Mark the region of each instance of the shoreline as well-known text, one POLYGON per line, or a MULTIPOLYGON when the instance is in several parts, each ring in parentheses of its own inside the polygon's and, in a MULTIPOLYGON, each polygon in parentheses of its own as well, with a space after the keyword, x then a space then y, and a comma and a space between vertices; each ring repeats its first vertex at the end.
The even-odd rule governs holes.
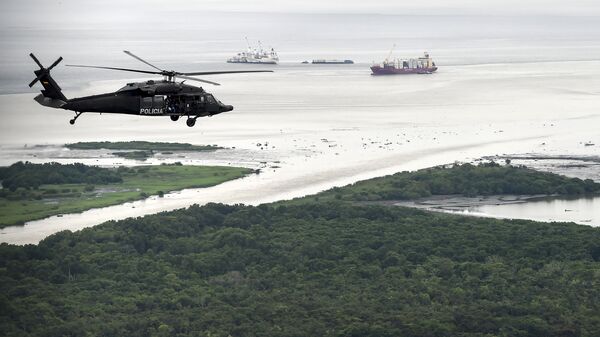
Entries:
MULTIPOLYGON (((28 210, 28 219, 7 223, 0 224, 0 233, 4 235, 4 230, 16 227, 23 227, 29 223, 54 217, 61 218, 65 216, 80 214, 90 210, 99 209, 106 209, 111 207, 155 197, 161 198, 166 195, 188 189, 201 189, 219 185, 225 182, 243 178, 257 172, 249 168, 224 166, 164 165, 153 165, 151 166, 138 166, 137 169, 152 168, 149 174, 165 174, 164 170, 170 171, 174 171, 175 175, 169 174, 169 177, 178 178, 169 181, 169 185, 162 186, 155 184, 146 185, 139 176, 147 176, 148 172, 138 172, 132 177, 126 176, 122 183, 114 184, 96 184, 95 190, 89 192, 84 196, 75 198, 69 197, 63 197, 56 208, 35 208, 41 204, 47 205, 51 199, 33 200, 13 200, 3 199, 6 204, 15 203, 25 206, 28 210), (196 176, 189 182, 190 170, 195 171, 196 176), (40 214, 34 215, 33 210, 40 214)), ((86 186, 85 182, 80 184, 70 184, 69 187, 80 186, 86 186)), ((12 214, 13 217, 19 218, 24 213, 12 214)), ((59 189, 61 184, 54 187, 59 189)), ((157 183, 162 179, 156 179, 157 183)))
POLYGON ((476 206, 493 205, 518 204, 550 197, 561 197, 557 195, 495 195, 468 197, 456 194, 450 195, 437 195, 429 197, 412 200, 392 200, 368 202, 363 202, 366 204, 379 204, 389 206, 401 206, 434 211, 437 210, 441 211, 460 212, 467 208, 476 206))
MULTIPOLYGON (((436 196, 410 201, 399 200, 370 203, 388 206, 408 207, 427 211, 466 216, 513 220, 530 220, 540 222, 567 222, 594 227, 600 227, 597 213, 595 219, 582 217, 580 209, 573 209, 581 202, 600 203, 600 194, 588 194, 580 196, 540 195, 498 195, 471 197, 466 197, 459 195, 452 195, 436 196), (541 203, 546 203, 547 213, 533 216, 526 212, 517 216, 511 215, 511 209, 517 207, 525 210, 541 203), (573 215, 566 215, 561 218, 555 214, 564 211, 565 215, 573 213, 573 215), (557 211, 556 205, 562 206, 557 211)), ((587 210, 587 214, 593 213, 593 210, 587 210)))
MULTIPOLYGON (((203 158, 186 157, 176 159, 163 157, 147 160, 151 164, 174 160, 189 164, 232 165, 263 169, 260 175, 201 191, 185 190, 160 200, 149 199, 57 219, 49 219, 25 225, 27 232, 0 235, 0 241, 36 242, 48 234, 46 228, 75 230, 113 219, 135 217, 209 202, 257 204, 294 198, 362 180, 406 170, 414 170, 456 161, 467 162, 487 156, 521 153, 595 155, 599 145, 585 147, 582 142, 600 143, 597 125, 599 120, 594 92, 584 80, 598 73, 599 68, 576 64, 558 78, 555 68, 541 63, 532 77, 532 67, 514 66, 508 72, 495 66, 464 67, 452 69, 426 78, 372 78, 357 72, 342 74, 329 70, 298 72, 283 69, 268 77, 254 76, 218 88, 217 97, 237 107, 232 113, 204 119, 193 130, 167 119, 96 115, 85 116, 74 128, 68 125, 69 113, 45 109, 32 100, 33 94, 0 95, 0 112, 8 116, 0 131, 0 160, 6 163, 25 158, 37 162, 46 160, 44 156, 8 146, 8 144, 61 144, 75 141, 116 140, 122 139, 217 144, 233 149, 215 151, 203 158), (27 130, 29 136, 23 139, 22 130, 27 130), (464 95, 475 91, 481 95, 464 95)), ((119 80, 107 80, 69 91, 69 96, 113 90, 123 83, 119 80)), ((86 163, 104 166, 136 164, 130 160, 104 157, 100 159, 88 158, 86 163)), ((65 150, 51 159, 70 163, 76 161, 65 150)))
MULTIPOLYGON (((338 179, 329 180, 328 176, 322 177, 323 181, 319 184, 311 186, 300 184, 302 179, 296 181, 301 185, 295 185, 294 194, 279 190, 274 186, 270 189, 271 193, 266 194, 257 199, 254 193, 252 199, 243 200, 244 196, 248 197, 248 191, 254 186, 260 186, 265 176, 269 181, 272 176, 278 174, 267 170, 265 175, 252 175, 228 181, 215 186, 199 189, 185 189, 166 194, 161 198, 154 196, 141 200, 105 207, 88 210, 78 214, 66 214, 60 217, 55 216, 26 223, 24 226, 13 226, 0 229, 0 242, 5 242, 13 244, 36 244, 44 238, 60 230, 70 230, 74 231, 95 226, 108 221, 148 215, 188 207, 195 204, 202 205, 211 202, 220 202, 228 204, 244 203, 254 205, 292 199, 296 197, 314 194, 336 186, 343 186, 362 180, 383 176, 405 170, 415 170, 435 166, 438 154, 429 154, 433 157, 428 160, 421 154, 401 166, 384 169, 369 174, 361 173, 345 178, 338 175, 338 179), (224 194, 230 196, 225 199, 221 199, 224 194)), ((525 203, 541 195, 516 197, 504 196, 500 199, 506 203, 525 203)), ((484 216, 486 214, 467 214, 484 216)))

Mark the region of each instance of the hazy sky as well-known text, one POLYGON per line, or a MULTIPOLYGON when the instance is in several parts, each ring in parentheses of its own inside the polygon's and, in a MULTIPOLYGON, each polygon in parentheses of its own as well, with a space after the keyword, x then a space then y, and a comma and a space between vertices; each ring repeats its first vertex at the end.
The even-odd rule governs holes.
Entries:
MULTIPOLYGON (((411 13, 426 14, 430 13, 439 14, 447 13, 480 14, 567 14, 575 15, 598 15, 600 11, 600 1, 596 0, 462 0, 438 0, 416 1, 381 0, 345 0, 341 1, 313 0, 261 0, 255 1, 233 0, 224 1, 218 0, 209 0, 207 1, 197 1, 212 8, 224 10, 261 10, 311 12, 334 12, 389 13, 398 14, 411 13)), ((181 3, 188 3, 193 1, 180 0, 181 3)))
POLYGON ((40 14, 60 16, 67 14, 76 14, 85 17, 97 15, 100 9, 102 14, 109 9, 119 16, 136 12, 179 11, 183 10, 203 12, 208 10, 227 11, 289 12, 354 13, 409 14, 457 14, 480 15, 569 15, 600 16, 600 0, 594 0, 437 0, 415 1, 381 0, 259 0, 119 0, 94 1, 90 0, 2 0, 2 12, 10 19, 16 19, 11 13, 22 15, 33 12, 40 14))

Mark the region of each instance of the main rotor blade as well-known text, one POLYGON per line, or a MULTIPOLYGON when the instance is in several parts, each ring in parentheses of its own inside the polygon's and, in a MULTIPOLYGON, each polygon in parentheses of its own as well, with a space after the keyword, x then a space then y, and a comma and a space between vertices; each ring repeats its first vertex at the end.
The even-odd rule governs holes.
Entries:
POLYGON ((200 75, 210 75, 221 74, 242 73, 248 73, 269 72, 274 72, 271 70, 244 70, 242 71, 217 71, 201 72, 181 73, 184 75, 189 75, 193 76, 200 75))
POLYGON ((221 86, 220 85, 219 83, 209 81, 196 78, 187 76, 182 76, 180 75, 175 77, 180 78, 190 80, 207 83, 212 84, 217 86, 221 86))
POLYGON ((163 71, 165 71, 164 70, 157 67, 139 57, 129 51, 125 50, 123 52, 136 59, 158 70, 163 71))
POLYGON ((151 74, 162 74, 162 70, 161 72, 149 71, 132 69, 124 68, 117 68, 111 67, 97 66, 77 65, 67 65, 65 66, 73 67, 92 68, 103 69, 114 70, 125 71, 142 73, 151 74))

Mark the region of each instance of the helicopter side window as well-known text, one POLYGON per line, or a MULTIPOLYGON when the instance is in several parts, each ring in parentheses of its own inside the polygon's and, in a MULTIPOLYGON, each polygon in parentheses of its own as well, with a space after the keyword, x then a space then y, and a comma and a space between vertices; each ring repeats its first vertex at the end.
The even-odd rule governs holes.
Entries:
POLYGON ((164 96, 154 96, 153 105, 153 107, 158 108, 164 108, 165 106, 165 100, 164 96))
POLYGON ((211 95, 206 95, 206 98, 207 102, 213 104, 211 103, 215 103, 214 97, 211 95))
POLYGON ((141 102, 141 108, 147 109, 152 108, 152 97, 142 97, 141 102))

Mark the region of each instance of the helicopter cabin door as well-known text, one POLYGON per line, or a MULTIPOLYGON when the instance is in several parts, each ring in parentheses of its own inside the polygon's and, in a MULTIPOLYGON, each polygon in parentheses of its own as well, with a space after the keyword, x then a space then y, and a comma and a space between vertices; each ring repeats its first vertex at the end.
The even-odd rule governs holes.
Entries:
POLYGON ((160 95, 145 97, 140 97, 140 115, 163 115, 166 111, 166 104, 164 96, 160 95))

